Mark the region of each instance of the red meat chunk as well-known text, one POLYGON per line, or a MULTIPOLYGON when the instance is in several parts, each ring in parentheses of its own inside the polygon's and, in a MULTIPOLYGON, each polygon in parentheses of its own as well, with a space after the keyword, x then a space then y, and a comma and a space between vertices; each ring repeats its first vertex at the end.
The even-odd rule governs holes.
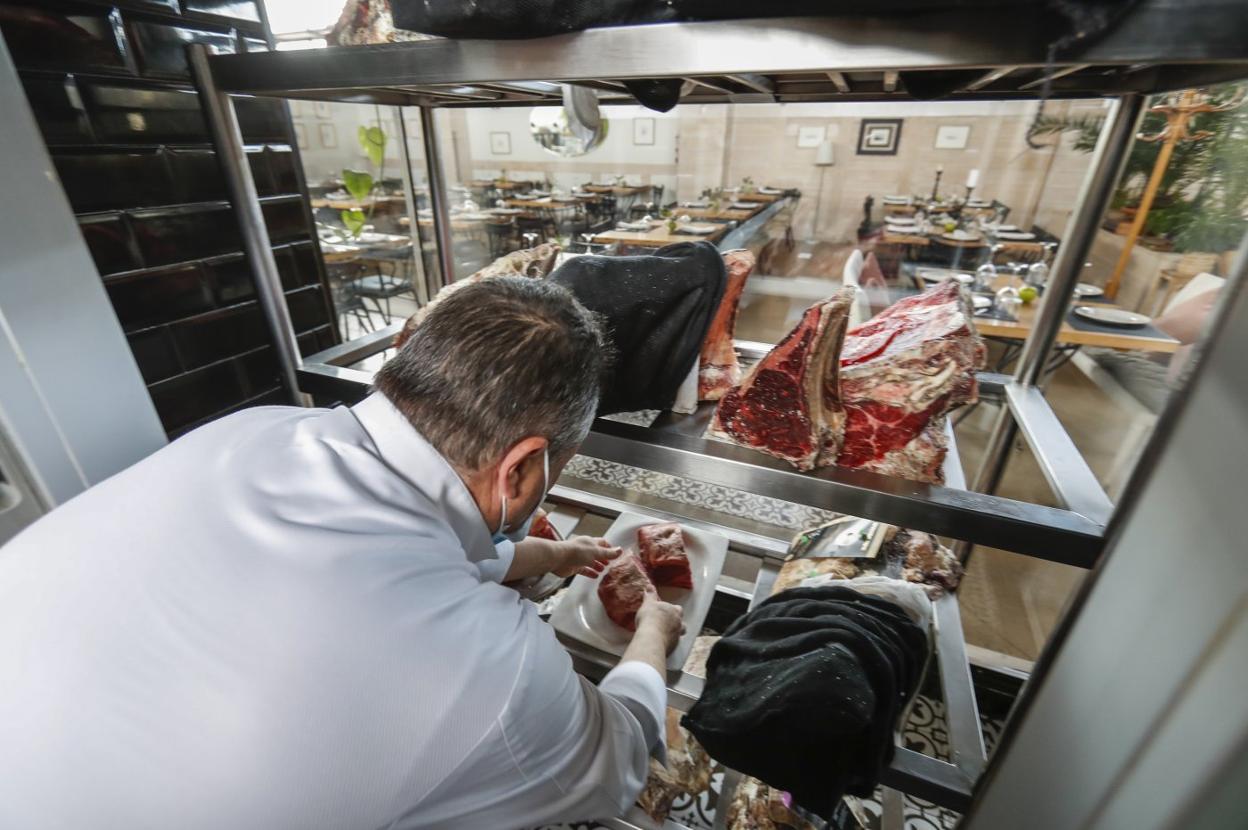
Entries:
POLYGON ((644 526, 638 529, 639 556, 655 585, 693 589, 693 580, 689 562, 685 549, 681 526, 673 522, 644 526))
POLYGON ((633 553, 626 551, 611 562, 599 582, 598 595, 609 618, 618 625, 630 631, 635 631, 637 613, 647 593, 654 592, 654 587, 640 559, 633 553))

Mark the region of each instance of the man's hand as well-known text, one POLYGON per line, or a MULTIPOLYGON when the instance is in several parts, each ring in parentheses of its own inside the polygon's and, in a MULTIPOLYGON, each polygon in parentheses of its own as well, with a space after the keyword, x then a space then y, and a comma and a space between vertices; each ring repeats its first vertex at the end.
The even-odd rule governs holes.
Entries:
POLYGON ((586 536, 574 536, 564 541, 553 543, 557 548, 557 565, 550 570, 558 576, 566 577, 578 574, 594 578, 606 567, 607 563, 619 556, 623 549, 612 545, 604 539, 586 536))
POLYGON ((645 630, 654 633, 662 642, 665 654, 671 655, 685 630, 683 619, 683 610, 680 606, 663 601, 655 593, 648 593, 636 615, 636 628, 639 635, 645 630))

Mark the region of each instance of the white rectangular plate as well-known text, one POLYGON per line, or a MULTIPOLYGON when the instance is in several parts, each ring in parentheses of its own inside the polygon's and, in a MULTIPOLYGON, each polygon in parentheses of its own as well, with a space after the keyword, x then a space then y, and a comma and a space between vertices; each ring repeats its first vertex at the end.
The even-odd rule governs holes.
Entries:
MULTIPOLYGON (((665 587, 658 588, 660 598, 682 606, 686 631, 667 662, 669 671, 678 671, 682 668, 705 621, 728 548, 728 538, 712 532, 681 526, 693 577, 693 590, 665 587)), ((593 578, 577 575, 550 617, 550 623, 561 635, 611 655, 621 656, 632 639, 632 633, 612 622, 607 615, 597 594, 600 576, 593 578)), ((605 540, 634 553, 638 553, 637 530, 643 526, 658 523, 652 518, 630 513, 622 513, 604 535, 605 540)))

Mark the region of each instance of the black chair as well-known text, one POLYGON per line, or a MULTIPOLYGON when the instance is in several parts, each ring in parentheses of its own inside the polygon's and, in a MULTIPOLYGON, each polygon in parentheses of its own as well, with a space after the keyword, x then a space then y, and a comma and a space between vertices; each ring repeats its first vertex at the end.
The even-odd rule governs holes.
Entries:
POLYGON ((539 244, 557 235, 552 222, 546 217, 534 214, 521 214, 516 217, 516 229, 522 238, 532 235, 536 236, 539 244))
POLYGON ((511 220, 504 221, 488 221, 484 224, 489 245, 489 253, 491 258, 496 259, 518 249, 518 238, 515 226, 511 220))

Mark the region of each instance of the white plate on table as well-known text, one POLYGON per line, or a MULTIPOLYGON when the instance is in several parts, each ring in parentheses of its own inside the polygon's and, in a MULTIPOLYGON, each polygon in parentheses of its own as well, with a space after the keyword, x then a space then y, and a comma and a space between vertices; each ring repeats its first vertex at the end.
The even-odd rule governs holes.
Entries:
POLYGON ((1016 232, 1020 230, 1017 226, 1010 224, 992 224, 987 226, 990 231, 997 232, 1016 232))
POLYGON ((975 208, 986 208, 991 206, 992 203, 981 200, 970 200, 966 202, 966 207, 975 208))
POLYGON ((644 232, 649 231, 651 227, 650 223, 641 221, 635 222, 621 222, 617 224, 616 229, 620 230, 636 232, 644 232))
POLYGON ((1035 240, 1035 234, 1030 232, 1010 231, 998 230, 996 234, 999 239, 1017 241, 1035 240))
POLYGON ((906 196, 889 195, 883 197, 882 202, 889 204, 894 204, 907 205, 911 203, 911 198, 906 196))
POLYGON ((1152 321, 1150 317, 1123 309, 1110 307, 1084 306, 1077 306, 1073 309, 1075 315, 1093 322, 1106 325, 1135 328, 1146 326, 1152 321))
POLYGON ((975 294, 971 297, 974 312, 986 311, 992 307, 994 303, 994 298, 985 295, 975 294))
POLYGON ((722 226, 714 223, 705 223, 692 222, 678 225, 677 231, 689 234, 708 234, 720 230, 722 226))
POLYGON ((735 201, 730 204, 730 209, 752 210, 761 206, 761 204, 757 202, 743 201, 735 201))
POLYGON ((941 238, 964 242, 977 241, 981 238, 978 234, 959 230, 954 230, 956 231, 943 233, 941 238))
POLYGON ((774 195, 784 193, 783 189, 778 188, 766 187, 759 188, 759 192, 763 194, 774 195))
MULTIPOLYGON (((668 671, 678 671, 682 668, 705 621, 728 549, 728 538, 712 532, 681 526, 694 583, 693 590, 665 587, 658 588, 661 599, 682 606, 686 631, 667 661, 668 671)), ((610 620, 597 594, 600 575, 593 578, 579 575, 574 578, 565 595, 550 617, 550 623, 560 635, 612 655, 621 656, 634 635, 610 620)), ((620 515, 603 536, 608 542, 636 553, 638 549, 637 529, 658 522, 651 518, 626 512, 620 515)))
POLYGON ((710 204, 709 201, 701 200, 703 201, 686 201, 680 203, 680 207, 691 208, 709 208, 710 204))
POLYGON ((1078 283, 1074 290, 1074 297, 1079 298, 1090 297, 1103 295, 1104 291, 1101 287, 1092 284, 1084 283, 1078 283))

